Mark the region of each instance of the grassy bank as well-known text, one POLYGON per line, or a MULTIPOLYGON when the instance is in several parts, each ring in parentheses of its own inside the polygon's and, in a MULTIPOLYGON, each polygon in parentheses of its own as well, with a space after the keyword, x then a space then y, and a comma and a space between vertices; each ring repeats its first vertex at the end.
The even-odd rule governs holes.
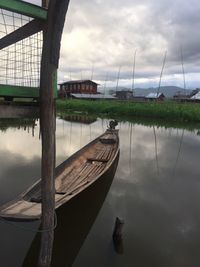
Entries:
POLYGON ((134 117, 161 119, 168 121, 196 122, 200 122, 200 104, 185 103, 165 102, 159 103, 154 102, 150 103, 151 102, 139 103, 129 102, 107 101, 100 101, 78 100, 57 100, 57 112, 65 112, 67 113, 77 111, 88 114, 94 114, 101 117, 104 116, 114 117, 118 117, 122 118, 125 117, 134 118, 134 117))

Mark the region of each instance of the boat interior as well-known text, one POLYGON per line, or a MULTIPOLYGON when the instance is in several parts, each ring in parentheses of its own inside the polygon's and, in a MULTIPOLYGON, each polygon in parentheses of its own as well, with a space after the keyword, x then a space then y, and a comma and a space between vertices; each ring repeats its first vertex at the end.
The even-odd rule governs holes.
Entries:
MULTIPOLYGON (((56 177, 55 182, 55 197, 57 201, 64 196, 68 196, 73 194, 80 190, 84 186, 92 181, 101 174, 113 157, 116 152, 117 145, 118 147, 116 134, 112 132, 108 132, 98 139, 99 140, 89 147, 84 149, 83 153, 80 153, 80 156, 74 158, 74 160, 65 166, 64 170, 56 177)), ((41 189, 40 183, 24 195, 23 199, 30 202, 41 203, 41 189)))

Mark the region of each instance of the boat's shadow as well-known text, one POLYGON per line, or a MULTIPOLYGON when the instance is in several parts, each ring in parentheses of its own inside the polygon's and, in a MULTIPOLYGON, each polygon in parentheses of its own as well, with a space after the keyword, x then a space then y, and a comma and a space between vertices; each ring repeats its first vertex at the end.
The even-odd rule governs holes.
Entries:
MULTIPOLYGON (((68 204, 61 207, 57 210, 57 218, 58 224, 55 230, 54 240, 54 244, 52 256, 52 266, 67 267, 72 265, 86 237, 96 218, 109 190, 111 184, 114 177, 115 172, 118 162, 118 157, 117 157, 111 169, 107 172, 105 176, 94 183, 88 190, 84 191, 70 202, 68 204)), ((40 246, 40 234, 38 233, 34 239, 22 265, 24 267, 28 267, 37 266, 38 259, 40 246)))

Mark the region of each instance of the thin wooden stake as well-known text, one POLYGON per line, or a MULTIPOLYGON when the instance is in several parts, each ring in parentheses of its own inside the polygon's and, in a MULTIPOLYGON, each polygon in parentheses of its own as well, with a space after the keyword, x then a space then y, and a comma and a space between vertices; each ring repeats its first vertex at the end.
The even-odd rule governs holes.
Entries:
POLYGON ((160 92, 161 82, 164 69, 166 61, 167 53, 167 51, 165 51, 164 56, 162 67, 160 75, 159 83, 157 91, 157 98, 160 92))
POLYGON ((119 82, 121 69, 121 64, 119 67, 117 78, 116 89, 116 91, 117 93, 119 82))
POLYGON ((134 55, 133 67, 132 74, 132 92, 134 95, 134 91, 135 87, 134 89, 135 85, 135 72, 136 60, 136 56, 137 50, 135 50, 134 55))
POLYGON ((184 63, 183 56, 182 45, 180 48, 181 59, 182 71, 183 77, 183 81, 185 96, 186 94, 186 85, 185 74, 184 63))

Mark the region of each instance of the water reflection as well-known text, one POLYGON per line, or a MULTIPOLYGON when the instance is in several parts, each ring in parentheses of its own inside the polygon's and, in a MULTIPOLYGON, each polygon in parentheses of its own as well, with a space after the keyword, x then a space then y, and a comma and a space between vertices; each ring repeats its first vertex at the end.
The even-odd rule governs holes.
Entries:
POLYGON ((17 118, 6 118, 2 119, 1 117, 0 122, 0 131, 5 132, 10 128, 24 129, 24 131, 28 131, 28 134, 31 130, 32 136, 34 136, 34 132, 35 128, 37 125, 38 119, 34 118, 24 118, 26 119, 21 118, 15 119, 17 118))
POLYGON ((38 126, 39 122, 35 119, 0 119, 0 160, 1 164, 0 169, 0 205, 8 201, 20 193, 33 183, 40 175, 40 149, 39 130, 38 126))
POLYGON ((59 118, 65 121, 75 122, 83 124, 90 124, 96 121, 97 119, 96 117, 92 116, 85 115, 79 114, 72 114, 68 115, 64 114, 62 114, 58 117, 61 117, 59 118))
MULTIPOLYGON (((154 125, 153 123, 147 125, 135 123, 122 122, 119 124, 121 149, 120 159, 116 175, 105 201, 88 235, 71 238, 69 228, 64 226, 72 219, 70 213, 76 217, 81 213, 84 221, 83 226, 89 230, 93 209, 93 201, 101 196, 97 193, 87 205, 88 212, 79 205, 71 211, 63 209, 59 216, 59 224, 55 246, 58 250, 55 259, 59 256, 63 265, 68 261, 71 252, 74 256, 78 250, 70 252, 66 242, 78 244, 80 240, 85 240, 72 267, 86 266, 107 267, 151 266, 178 267, 190 266, 195 267, 200 265, 199 255, 200 239, 200 217, 199 206, 200 198, 199 159, 200 143, 198 125, 196 128, 186 127, 187 129, 154 125), (124 248, 124 255, 119 255, 114 251, 112 241, 112 232, 117 215, 125 221, 123 242, 124 248)), ((34 137, 23 129, 9 128, 4 132, 0 132, 0 180, 1 184, 0 191, 0 201, 4 202, 32 183, 34 179, 40 177, 40 150, 39 129, 37 124, 34 137)), ((59 164, 83 145, 102 133, 107 128, 108 120, 97 120, 90 124, 76 123, 57 119, 57 154, 56 159, 59 164)), ((35 234, 25 232, 0 223, 0 233, 1 237, 0 246, 0 258, 2 266, 15 267, 20 266, 34 256, 34 251, 37 251, 37 244, 35 234)), ((81 220, 75 218, 76 224, 74 224, 77 234, 83 233, 81 220)), ((38 225, 29 225, 37 230, 38 225)), ((56 259, 57 266, 63 266, 56 259)))
POLYGON ((192 133, 181 129, 167 129, 160 127, 147 127, 140 125, 133 125, 134 129, 127 123, 121 123, 120 127, 121 143, 121 156, 118 171, 105 204, 94 227, 90 233, 80 253, 73 266, 137 266, 198 266, 200 263, 198 256, 198 247, 200 243, 200 231, 198 226, 200 222, 199 210, 200 190, 198 158, 200 146, 199 138, 197 137, 196 132, 192 133), (111 235, 114 219, 117 214, 125 220, 124 249, 124 255, 119 256, 114 253, 111 242, 111 235), (103 226, 106 229, 103 235, 98 234, 98 229, 103 226), (176 164, 174 179, 172 175, 175 164, 176 164), (132 163, 133 173, 130 168, 130 159, 132 163), (90 257, 85 256, 90 250, 90 257), (156 167, 159 166, 159 175, 156 167), (94 242, 97 245, 93 247, 94 242))

